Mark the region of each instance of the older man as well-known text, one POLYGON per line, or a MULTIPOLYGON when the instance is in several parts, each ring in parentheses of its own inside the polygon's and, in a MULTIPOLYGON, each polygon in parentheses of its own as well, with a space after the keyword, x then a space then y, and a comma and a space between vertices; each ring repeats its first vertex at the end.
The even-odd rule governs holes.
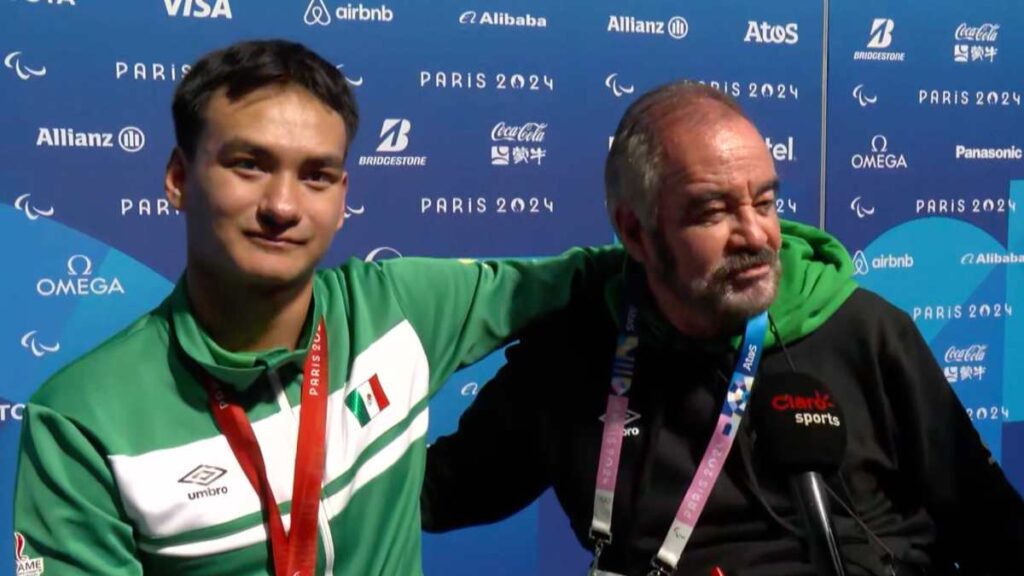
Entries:
POLYGON ((422 502, 425 529, 437 531, 497 520, 518 510, 552 486, 580 543, 595 552, 592 574, 650 574, 791 576, 817 574, 804 520, 779 459, 767 452, 768 431, 750 428, 746 398, 780 394, 797 373, 818 381, 846 416, 816 423, 826 427, 842 421, 847 443, 845 452, 819 455, 841 465, 825 478, 837 495, 833 507, 838 553, 849 575, 1019 574, 1024 562, 1024 503, 986 450, 911 319, 883 299, 853 284, 849 256, 838 242, 815 228, 779 221, 774 206, 780 183, 760 133, 732 100, 708 87, 678 82, 647 93, 626 110, 605 167, 609 215, 629 254, 621 277, 575 301, 570 309, 529 333, 508 352, 508 362, 462 418, 458 432, 430 447, 422 502))

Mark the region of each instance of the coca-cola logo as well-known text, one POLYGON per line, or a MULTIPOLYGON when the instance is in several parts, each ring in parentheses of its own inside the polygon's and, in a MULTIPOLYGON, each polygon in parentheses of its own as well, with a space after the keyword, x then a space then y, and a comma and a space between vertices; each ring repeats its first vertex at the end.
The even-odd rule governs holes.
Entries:
POLYGON ((958 363, 975 362, 982 362, 985 358, 988 344, 973 344, 969 346, 961 348, 954 346, 950 346, 947 350, 944 358, 946 363, 960 362, 958 363))
POLYGON ((491 134, 492 141, 530 142, 535 143, 543 142, 548 124, 546 123, 528 122, 519 126, 513 125, 509 125, 504 122, 500 122, 493 127, 491 134))
POLYGON ((957 28, 955 34, 955 40, 960 41, 991 42, 996 42, 1000 25, 998 24, 986 23, 976 27, 969 26, 965 23, 961 23, 957 28))

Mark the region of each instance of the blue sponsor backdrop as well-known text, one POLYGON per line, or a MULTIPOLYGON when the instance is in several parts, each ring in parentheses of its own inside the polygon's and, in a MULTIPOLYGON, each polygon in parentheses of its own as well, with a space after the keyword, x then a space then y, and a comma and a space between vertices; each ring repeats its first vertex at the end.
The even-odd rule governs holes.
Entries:
MULTIPOLYGON (((914 317, 989 446, 1001 457, 1019 488, 1024 484, 1024 393, 1019 366, 1024 357, 1024 310, 1014 309, 1023 282, 1024 226, 1016 207, 1024 200, 1020 66, 1024 12, 1011 1, 933 0, 925 13, 905 1, 884 3, 732 0, 693 0, 688 3, 488 1, 389 2, 184 0, 102 3, 92 0, 8 0, 0 9, 5 28, 0 44, 0 238, 7 272, 0 283, 0 354, 9 375, 0 386, 0 534, 11 534, 10 505, 22 404, 46 377, 164 298, 184 266, 183 220, 163 199, 161 174, 174 140, 169 110, 173 87, 199 55, 238 39, 283 36, 304 42, 346 71, 359 99, 364 123, 351 151, 348 223, 327 257, 328 265, 352 256, 371 259, 419 255, 470 257, 542 255, 611 239, 602 201, 602 165, 616 122, 634 96, 665 81, 686 78, 712 84, 737 98, 762 130, 784 183, 777 210, 784 217, 826 226, 855 253, 860 282, 890 298, 914 317)), ((588 556, 574 541, 554 500, 547 496, 519 516, 495 526, 425 539, 427 574, 559 574, 582 572, 588 556)), ((499 353, 455 376, 432 405, 431 439, 453 429, 459 414, 502 361, 499 353)), ((14 552, 9 538, 0 538, 0 565, 9 566, 14 552)))

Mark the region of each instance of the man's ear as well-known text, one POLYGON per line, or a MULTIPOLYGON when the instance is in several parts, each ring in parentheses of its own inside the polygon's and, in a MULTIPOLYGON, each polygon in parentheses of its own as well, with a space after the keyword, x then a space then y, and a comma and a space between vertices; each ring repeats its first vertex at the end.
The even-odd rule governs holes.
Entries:
POLYGON ((172 150, 165 171, 165 194, 169 202, 176 210, 183 211, 185 203, 184 198, 185 184, 188 167, 188 162, 182 150, 178 146, 172 150))
POLYGON ((620 239, 627 252, 633 259, 642 264, 649 264, 654 256, 649 234, 647 234, 634 210, 630 207, 621 204, 615 208, 613 215, 615 226, 620 239))
POLYGON ((336 231, 341 229, 345 221, 347 201, 348 179, 348 171, 344 171, 340 182, 339 182, 341 198, 341 204, 336 227, 336 231))

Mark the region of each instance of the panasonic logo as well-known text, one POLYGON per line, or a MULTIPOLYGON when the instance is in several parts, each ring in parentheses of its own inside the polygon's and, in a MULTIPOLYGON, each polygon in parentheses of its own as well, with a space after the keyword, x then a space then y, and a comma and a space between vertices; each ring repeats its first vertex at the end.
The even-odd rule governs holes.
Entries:
POLYGON ((975 148, 962 145, 956 145, 955 154, 956 159, 971 160, 1019 160, 1024 159, 1024 151, 1020 148, 1016 146, 1011 146, 1003 148, 975 148))

